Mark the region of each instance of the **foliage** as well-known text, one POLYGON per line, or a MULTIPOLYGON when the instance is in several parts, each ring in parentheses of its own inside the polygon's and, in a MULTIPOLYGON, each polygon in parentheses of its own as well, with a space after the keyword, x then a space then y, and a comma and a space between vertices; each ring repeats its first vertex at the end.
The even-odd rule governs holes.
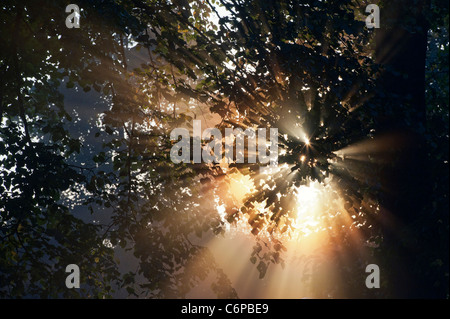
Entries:
MULTIPOLYGON (((423 11, 430 24, 425 86, 418 88, 426 92, 426 121, 420 118, 410 96, 402 96, 389 87, 400 74, 394 65, 373 59, 380 47, 359 19, 362 10, 356 1, 308 1, 162 0, 81 1, 81 29, 66 29, 63 3, 47 0, 42 3, 5 1, 1 5, 0 39, 5 49, 0 54, 0 254, 0 297, 112 297, 117 289, 131 297, 186 298, 193 287, 212 277, 211 289, 219 298, 236 298, 237 292, 204 243, 241 221, 249 224, 255 243, 250 259, 263 279, 272 266, 285 263, 286 246, 276 238, 293 230, 292 218, 295 214, 294 189, 316 180, 334 185, 334 198, 342 198, 346 211, 356 216, 351 227, 333 229, 334 256, 333 263, 344 282, 341 288, 322 285, 319 277, 327 264, 316 263, 316 295, 324 297, 397 297, 396 292, 370 293, 360 285, 365 264, 375 256, 387 270, 397 254, 417 245, 422 257, 412 265, 410 273, 425 279, 416 290, 435 284, 429 296, 446 297, 448 275, 448 207, 448 11, 445 19, 437 0, 423 11), (233 163, 227 171, 222 165, 174 164, 169 159, 171 129, 191 126, 193 118, 212 122, 219 117, 216 125, 222 131, 228 127, 279 127, 280 164, 290 167, 270 180, 259 174, 259 165, 233 163), (392 207, 383 175, 404 166, 404 176, 421 162, 409 159, 402 150, 394 154, 392 162, 379 164, 376 154, 362 154, 368 162, 339 157, 338 151, 393 128, 412 129, 424 137, 425 160, 430 188, 423 207, 406 219, 399 212, 401 241, 391 241, 376 206, 392 207), (68 108, 63 92, 90 95, 108 107, 87 123, 79 123, 68 108), (240 201, 232 197, 228 178, 233 173, 247 175, 256 185, 267 184, 240 201), (66 264, 77 263, 82 271, 83 290, 68 290, 64 285, 66 264), (120 269, 116 257, 127 259, 126 252, 133 252, 137 267, 120 269), (81 137, 75 134, 72 127, 87 128, 81 137), (351 240, 355 231, 364 235, 356 243, 351 240), (268 214, 259 214, 256 205, 263 204, 268 214), (225 218, 216 212, 219 204, 225 209, 225 218), (354 252, 358 246, 369 255, 354 252)), ((410 26, 420 25, 413 14, 402 27, 412 33, 410 26)), ((413 183, 404 185, 406 196, 417 195, 413 183)), ((386 283, 399 273, 392 269, 386 283)), ((410 254, 404 260, 414 260, 410 254)))

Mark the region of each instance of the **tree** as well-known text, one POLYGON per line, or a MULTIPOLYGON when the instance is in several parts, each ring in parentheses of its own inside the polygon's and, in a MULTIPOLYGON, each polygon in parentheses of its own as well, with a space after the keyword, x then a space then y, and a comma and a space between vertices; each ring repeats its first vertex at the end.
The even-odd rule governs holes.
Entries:
POLYGON ((298 229, 299 194, 308 186, 321 185, 328 190, 317 217, 323 220, 336 216, 326 231, 329 239, 312 254, 298 259, 315 269, 310 280, 314 297, 444 297, 446 293, 448 222, 448 185, 448 153, 440 147, 448 144, 448 44, 445 39, 448 28, 448 14, 437 1, 420 1, 413 8, 402 1, 381 3, 381 29, 367 31, 364 22, 365 7, 356 1, 294 1, 176 0, 81 1, 80 29, 65 28, 65 6, 47 0, 45 15, 41 11, 42 4, 5 2, 2 6, 1 39, 7 49, 0 53, 0 149, 1 229, 0 292, 2 297, 38 296, 45 297, 112 297, 116 289, 131 297, 187 297, 191 288, 211 277, 210 290, 220 298, 236 298, 238 292, 205 243, 212 237, 224 235, 229 228, 245 225, 254 238, 254 250, 248 257, 262 278, 278 265, 284 266, 289 255, 283 238, 303 232, 298 229), (279 128, 279 167, 270 175, 260 174, 260 164, 175 164, 170 161, 170 132, 177 127, 191 128, 193 118, 215 123, 222 132, 227 128, 279 128), (62 93, 71 91, 89 96, 107 107, 88 122, 73 118, 62 93), (365 266, 376 259, 383 274, 380 291, 370 291, 362 286, 365 266), (81 292, 64 288, 65 265, 75 262, 86 276, 81 292), (342 280, 330 288, 325 279, 331 266, 342 280), (255 186, 253 191, 236 195, 235 183, 247 183, 255 186), (119 268, 117 259, 134 260, 133 266, 119 268), (414 148, 405 135, 420 143, 414 148), (84 129, 80 136, 73 128, 84 129))

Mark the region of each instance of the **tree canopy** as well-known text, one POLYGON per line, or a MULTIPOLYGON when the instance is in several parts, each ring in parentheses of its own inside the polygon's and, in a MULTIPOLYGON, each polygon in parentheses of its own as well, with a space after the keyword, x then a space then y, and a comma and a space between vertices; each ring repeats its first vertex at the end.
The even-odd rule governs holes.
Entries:
POLYGON ((448 3, 444 1, 377 1, 382 13, 380 29, 368 29, 365 23, 367 1, 159 0, 79 0, 80 28, 66 28, 66 4, 55 0, 17 1, 4 0, 0 6, 0 142, 0 298, 96 297, 185 298, 206 281, 210 293, 219 298, 238 298, 243 288, 231 273, 241 264, 243 276, 255 271, 260 281, 278 278, 276 273, 300 265, 299 279, 310 290, 295 292, 288 296, 330 298, 381 298, 404 297, 448 298, 448 3), (264 172, 259 163, 172 163, 170 131, 180 127, 192 129, 193 120, 201 120, 202 127, 217 127, 223 134, 226 128, 278 128, 278 167, 264 172), (220 239, 232 235, 251 246, 227 265, 219 256, 220 239), (366 265, 376 262, 382 270, 382 288, 371 290, 364 287, 366 265), (76 263, 81 269, 81 289, 67 289, 65 267, 76 263), (303 244, 310 248, 298 251, 295 247, 303 244))

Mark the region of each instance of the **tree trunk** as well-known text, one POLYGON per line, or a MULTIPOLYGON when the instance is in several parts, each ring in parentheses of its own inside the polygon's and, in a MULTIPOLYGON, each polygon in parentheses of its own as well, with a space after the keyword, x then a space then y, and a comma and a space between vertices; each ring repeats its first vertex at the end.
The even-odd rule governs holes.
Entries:
POLYGON ((425 146, 423 136, 426 122, 425 87, 425 72, 428 24, 422 12, 427 9, 425 0, 412 7, 410 2, 402 0, 386 1, 381 10, 380 29, 373 29, 376 34, 376 58, 378 63, 382 65, 384 70, 381 76, 381 89, 387 98, 386 104, 388 112, 383 112, 379 120, 378 132, 401 132, 409 137, 409 145, 399 148, 397 161, 386 168, 385 176, 389 176, 385 186, 387 190, 381 204, 383 209, 394 216, 393 227, 383 229, 384 242, 381 254, 389 255, 386 266, 390 279, 388 288, 394 297, 403 298, 428 297, 429 290, 426 283, 422 283, 415 266, 418 246, 413 244, 417 234, 411 233, 409 227, 423 211, 424 206, 427 202, 427 171, 425 146))

